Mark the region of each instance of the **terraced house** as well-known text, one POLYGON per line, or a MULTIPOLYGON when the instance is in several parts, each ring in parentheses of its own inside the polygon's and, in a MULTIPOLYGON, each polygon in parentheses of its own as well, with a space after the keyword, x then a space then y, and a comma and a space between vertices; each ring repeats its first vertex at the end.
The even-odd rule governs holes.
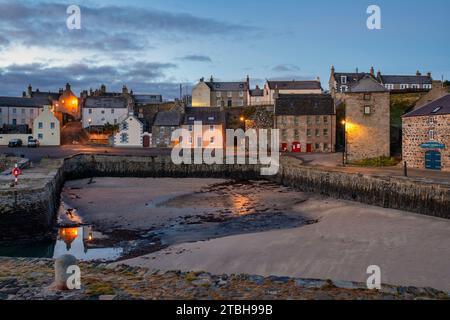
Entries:
POLYGON ((403 159, 409 167, 423 169, 450 171, 450 94, 446 95, 431 102, 403 116, 402 122, 403 132, 402 138, 403 142, 403 159))
POLYGON ((246 81, 240 82, 222 82, 214 81, 214 77, 211 77, 209 82, 206 82, 203 77, 193 89, 192 94, 192 107, 213 107, 224 108, 243 107, 248 106, 250 81, 249 77, 247 77, 246 81))
POLYGON ((280 130, 280 136, 281 150, 292 152, 334 152, 336 139, 335 141, 336 118, 333 100, 330 94, 306 94, 302 95, 279 95, 275 102, 275 128, 280 130))
POLYGON ((336 72, 334 66, 332 66, 329 84, 330 91, 334 94, 344 93, 350 90, 350 88, 365 77, 371 77, 386 88, 387 90, 395 92, 428 91, 433 88, 433 80, 430 72, 423 76, 418 70, 415 75, 385 75, 378 71, 376 75, 373 66, 368 73, 356 71, 357 72, 336 72))

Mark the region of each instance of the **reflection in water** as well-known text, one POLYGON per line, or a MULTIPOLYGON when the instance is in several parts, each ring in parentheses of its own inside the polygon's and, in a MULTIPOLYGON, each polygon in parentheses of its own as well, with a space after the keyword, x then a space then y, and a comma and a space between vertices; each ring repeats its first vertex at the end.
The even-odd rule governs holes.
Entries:
POLYGON ((123 248, 89 248, 89 244, 94 238, 92 227, 88 226, 82 226, 84 227, 61 228, 58 234, 58 238, 55 245, 53 258, 57 258, 65 254, 70 254, 80 260, 87 261, 98 260, 109 261, 118 259, 123 253, 123 248))
POLYGON ((252 214, 256 211, 251 206, 252 202, 251 198, 241 194, 233 194, 229 196, 232 204, 232 210, 233 214, 241 216, 246 215, 252 214))

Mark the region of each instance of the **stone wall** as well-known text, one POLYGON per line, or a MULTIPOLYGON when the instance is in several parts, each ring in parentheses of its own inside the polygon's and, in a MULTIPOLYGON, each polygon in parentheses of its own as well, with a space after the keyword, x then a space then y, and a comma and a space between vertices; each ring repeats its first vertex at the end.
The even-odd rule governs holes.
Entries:
POLYGON ((383 207, 404 210, 437 217, 450 218, 450 186, 414 181, 408 178, 379 176, 343 173, 336 170, 305 167, 295 158, 282 157, 279 175, 271 177, 261 177, 259 165, 174 165, 169 156, 151 157, 99 155, 77 155, 66 159, 49 176, 48 180, 42 187, 17 190, 0 190, 0 240, 17 240, 30 238, 34 241, 42 239, 49 235, 55 222, 59 204, 60 193, 65 180, 85 178, 94 176, 105 177, 170 177, 183 178, 190 177, 200 178, 255 179, 267 179, 307 192, 312 192, 335 198, 355 201, 383 207))
POLYGON ((426 116, 418 117, 404 117, 402 126, 403 130, 402 145, 403 143, 403 160, 407 162, 408 167, 423 169, 425 168, 425 153, 430 150, 435 150, 441 152, 442 171, 450 171, 450 115, 439 115, 431 117, 426 116), (430 142, 429 130, 434 130, 433 141, 441 143, 445 145, 445 149, 425 149, 420 147, 421 144, 430 142))
POLYGON ((388 92, 380 93, 351 93, 345 94, 346 114, 347 161, 351 162, 390 155, 390 96, 388 92), (364 107, 370 107, 370 114, 364 114, 364 107))

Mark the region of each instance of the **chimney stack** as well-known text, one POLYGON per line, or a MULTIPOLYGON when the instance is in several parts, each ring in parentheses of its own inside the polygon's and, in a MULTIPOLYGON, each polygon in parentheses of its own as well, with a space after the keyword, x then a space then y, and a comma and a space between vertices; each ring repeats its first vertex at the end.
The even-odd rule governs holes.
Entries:
POLYGON ((416 76, 421 76, 421 74, 419 70, 416 71, 416 76))
POLYGON ((214 82, 214 79, 212 75, 211 74, 210 81, 211 83, 214 82))
POLYGON ((27 94, 27 96, 31 98, 32 96, 32 88, 31 84, 29 84, 27 94))
POLYGON ((370 75, 374 77, 375 75, 374 67, 372 66, 370 70, 370 75))
POLYGON ((66 83, 66 91, 70 91, 71 89, 71 85, 68 83, 66 83))

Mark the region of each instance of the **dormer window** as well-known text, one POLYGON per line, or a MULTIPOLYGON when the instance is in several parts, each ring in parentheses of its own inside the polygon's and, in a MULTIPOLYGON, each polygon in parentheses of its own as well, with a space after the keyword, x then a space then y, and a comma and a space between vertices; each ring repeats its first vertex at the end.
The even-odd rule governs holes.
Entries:
POLYGON ((385 88, 389 90, 393 90, 394 89, 394 85, 392 84, 385 84, 385 88))
POLYGON ((341 83, 343 84, 347 84, 347 76, 341 76, 341 83))
POLYGON ((409 89, 409 84, 401 84, 400 87, 400 89, 409 89))
POLYGON ((342 93, 343 92, 347 92, 348 90, 348 86, 344 86, 346 85, 340 87, 342 93))

